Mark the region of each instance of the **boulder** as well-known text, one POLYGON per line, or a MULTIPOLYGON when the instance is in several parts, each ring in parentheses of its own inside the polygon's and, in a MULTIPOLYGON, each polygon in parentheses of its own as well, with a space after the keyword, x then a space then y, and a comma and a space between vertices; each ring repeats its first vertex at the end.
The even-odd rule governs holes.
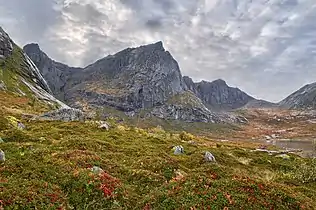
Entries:
POLYGON ((99 126, 100 129, 104 129, 108 131, 110 127, 108 123, 105 122, 103 123, 99 126))
POLYGON ((179 155, 184 154, 184 150, 183 146, 179 145, 181 146, 177 146, 173 147, 173 150, 175 155, 179 155))
POLYGON ((91 169, 92 172, 98 175, 99 175, 105 172, 104 171, 102 168, 101 168, 97 166, 93 166, 91 169))
POLYGON ((4 162, 5 160, 5 154, 1 149, 0 151, 0 162, 4 162))
POLYGON ((281 155, 277 155, 276 157, 281 158, 285 160, 290 160, 290 156, 286 154, 279 154, 281 155))
POLYGON ((0 143, 4 143, 4 141, 0 136, 0 143))
POLYGON ((17 124, 17 128, 21 130, 25 130, 26 128, 26 127, 23 123, 19 122, 17 124))
POLYGON ((206 162, 216 162, 216 160, 213 154, 209 152, 205 152, 204 159, 206 162))
POLYGON ((83 112, 81 110, 70 108, 62 108, 57 110, 49 112, 37 117, 34 118, 38 120, 58 121, 70 122, 73 121, 83 121, 85 120, 85 116, 83 112))

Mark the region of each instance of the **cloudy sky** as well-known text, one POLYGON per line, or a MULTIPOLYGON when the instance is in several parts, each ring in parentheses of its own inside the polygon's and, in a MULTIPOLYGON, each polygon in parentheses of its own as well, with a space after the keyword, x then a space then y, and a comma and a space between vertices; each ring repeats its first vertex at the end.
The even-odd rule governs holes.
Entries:
POLYGON ((229 85, 238 87, 256 97, 273 101, 278 101, 305 84, 316 81, 316 0, 310 0, 9 0, 0 0, 0 24, 20 46, 33 42, 39 43, 42 49, 52 58, 72 66, 85 66, 105 56, 126 48, 151 43, 162 40, 166 49, 170 51, 178 62, 184 75, 191 76, 195 81, 206 80, 225 79, 229 85))

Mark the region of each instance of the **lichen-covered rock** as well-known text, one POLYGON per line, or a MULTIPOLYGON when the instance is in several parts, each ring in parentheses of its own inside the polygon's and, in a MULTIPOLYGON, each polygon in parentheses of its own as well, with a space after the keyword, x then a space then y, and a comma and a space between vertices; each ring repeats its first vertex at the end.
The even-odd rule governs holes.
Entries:
POLYGON ((62 109, 64 108, 49 112, 35 118, 37 120, 57 121, 63 121, 67 122, 74 121, 83 121, 85 120, 85 116, 83 112, 81 110, 69 108, 70 109, 62 109))
POLYGON ((0 152, 0 162, 4 162, 6 159, 5 158, 5 154, 1 149, 0 152))
POLYGON ((204 159, 206 162, 216 162, 216 160, 213 154, 209 152, 205 152, 204 159))
POLYGON ((175 155, 179 155, 184 154, 184 150, 183 146, 179 145, 181 146, 177 146, 173 147, 173 150, 175 155))

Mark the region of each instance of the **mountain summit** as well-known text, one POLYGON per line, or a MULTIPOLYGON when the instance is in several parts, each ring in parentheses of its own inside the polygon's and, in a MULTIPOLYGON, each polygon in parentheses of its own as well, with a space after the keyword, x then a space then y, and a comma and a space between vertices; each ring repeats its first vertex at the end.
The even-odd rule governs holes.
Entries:
POLYGON ((192 79, 186 76, 185 75, 184 80, 189 89, 199 97, 208 108, 218 110, 227 110, 240 108, 242 107, 254 99, 254 98, 237 88, 229 87, 225 81, 221 79, 216 80, 212 82, 202 81, 195 84, 192 79))
POLYGON ((212 111, 240 108, 253 98, 238 89, 229 87, 224 80, 217 80, 211 83, 203 81, 199 83, 195 83, 188 77, 183 77, 180 70, 178 63, 168 51, 164 49, 162 41, 151 44, 142 46, 135 48, 127 48, 113 55, 107 56, 84 68, 72 68, 68 66, 54 61, 41 51, 38 45, 34 44, 25 45, 24 49, 40 70, 50 85, 52 90, 56 96, 65 101, 73 107, 80 108, 88 107, 94 109, 102 109, 105 107, 113 107, 118 110, 125 112, 138 112, 141 110, 146 110, 153 115, 166 119, 178 119, 186 121, 220 122, 231 121, 234 117, 223 114, 219 116, 212 111))

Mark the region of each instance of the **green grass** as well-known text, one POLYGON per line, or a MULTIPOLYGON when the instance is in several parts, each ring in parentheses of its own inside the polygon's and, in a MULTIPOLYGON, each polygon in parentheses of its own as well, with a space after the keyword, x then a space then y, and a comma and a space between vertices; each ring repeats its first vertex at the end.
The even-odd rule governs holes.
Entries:
POLYGON ((108 131, 102 130, 90 122, 83 123, 45 122, 30 121, 22 118, 21 113, 29 112, 39 113, 48 109, 40 104, 30 105, 28 97, 19 97, 0 91, 0 96, 7 100, 0 100, 0 136, 6 143, 0 143, 0 149, 6 153, 6 162, 0 164, 0 206, 6 209, 204 209, 275 209, 313 209, 316 204, 316 185, 314 172, 315 162, 292 155, 289 161, 262 153, 251 152, 255 145, 238 142, 221 142, 183 132, 183 130, 191 130, 206 136, 229 135, 237 127, 208 124, 186 124, 173 121, 164 121, 154 118, 149 121, 145 119, 126 119, 118 125, 116 120, 111 120, 112 128, 108 131), (28 129, 21 131, 13 127, 7 119, 8 116, 13 116, 21 120, 28 129), (204 151, 210 151, 216 157, 217 163, 206 163, 203 159, 204 151), (181 144, 186 152, 178 157, 172 153, 172 147, 181 144), (96 175, 89 169, 94 166, 101 167, 105 172, 102 176, 96 175))
POLYGON ((109 131, 103 131, 88 123, 36 122, 25 122, 28 130, 18 131, 13 128, 8 128, 1 131, 0 135, 5 142, 0 147, 6 154, 7 161, 0 166, 0 194, 2 205, 7 209, 29 209, 33 208, 42 209, 141 209, 145 207, 155 209, 200 209, 209 207, 211 209, 222 209, 226 207, 230 209, 298 209, 302 208, 311 209, 315 202, 315 182, 303 184, 291 178, 297 167, 308 160, 293 156, 288 161, 261 153, 253 153, 246 149, 223 143, 219 145, 214 142, 208 141, 209 146, 203 145, 206 139, 193 137, 198 145, 190 144, 178 135, 169 133, 161 129, 141 129, 116 126, 109 131), (203 161, 203 151, 211 151, 217 159, 217 163, 207 163, 203 161), (108 174, 104 179, 95 175, 88 169, 93 166, 99 166, 108 174), (174 156, 170 148, 176 145, 183 145, 185 149, 185 154, 181 156, 174 156), (106 196, 100 188, 101 184, 110 188, 111 184, 115 183, 110 196, 106 196), (179 171, 182 175, 179 179, 179 171))

